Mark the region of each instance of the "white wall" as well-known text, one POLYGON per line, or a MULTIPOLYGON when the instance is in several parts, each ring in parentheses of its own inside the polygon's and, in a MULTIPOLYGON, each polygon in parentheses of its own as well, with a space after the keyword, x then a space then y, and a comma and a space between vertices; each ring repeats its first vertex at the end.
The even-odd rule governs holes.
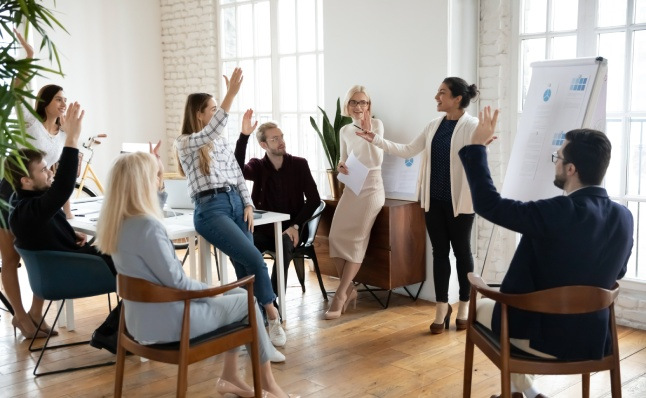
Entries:
MULTIPOLYGON (((325 56, 324 73, 325 109, 333 111, 337 97, 344 98, 346 91, 354 84, 365 85, 371 97, 373 115, 384 122, 385 138, 398 142, 409 142, 416 137, 431 120, 439 116, 434 97, 444 77, 456 75, 463 77, 471 83, 475 81, 476 75, 478 9, 476 0, 404 0, 400 1, 378 0, 324 0, 323 9, 325 56)), ((420 297, 434 301, 431 246, 425 233, 427 255, 427 281, 420 297)), ((457 301, 457 281, 453 275, 450 290, 450 301, 457 301)))
MULTIPOLYGON (((54 11, 56 17, 70 34, 57 30, 50 35, 59 49, 64 77, 52 75, 36 79, 33 89, 37 90, 43 85, 52 83, 60 85, 64 88, 68 101, 79 101, 86 111, 82 137, 103 133, 110 135, 98 149, 92 165, 104 183, 111 162, 119 153, 122 142, 145 142, 164 138, 164 109, 163 72, 161 50, 161 27, 160 6, 158 0, 86 0, 82 1, 66 0, 46 0, 45 5, 54 11)), ((37 57, 45 57, 46 53, 38 51, 38 45, 34 45, 37 57)), ((42 61, 43 65, 50 66, 49 61, 42 61)))

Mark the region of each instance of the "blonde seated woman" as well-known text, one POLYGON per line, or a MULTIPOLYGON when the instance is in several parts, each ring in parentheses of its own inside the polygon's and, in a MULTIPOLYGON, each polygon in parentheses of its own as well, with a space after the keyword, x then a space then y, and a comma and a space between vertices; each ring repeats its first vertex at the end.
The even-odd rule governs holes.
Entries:
MULTIPOLYGON (((163 187, 161 162, 150 154, 140 152, 121 155, 116 161, 109 175, 106 193, 97 228, 97 245, 102 252, 112 256, 118 273, 147 280, 154 283, 178 289, 197 290, 208 288, 206 284, 190 278, 185 274, 162 222, 159 191, 163 187)), ((179 341, 183 308, 182 303, 145 304, 124 301, 124 309, 129 331, 141 343, 165 343, 179 341)), ((236 289, 224 296, 195 300, 191 305, 191 338, 204 334, 235 322, 244 321, 247 317, 247 293, 242 289, 236 289)), ((243 397, 254 397, 254 391, 237 372, 237 350, 225 352, 223 372, 216 383, 216 390, 222 394, 233 394, 243 397)), ((276 354, 265 328, 258 328, 261 363, 261 382, 263 389, 263 397, 291 397, 278 386, 273 376, 269 358, 276 354)), ((258 324, 262 325, 263 320, 258 309, 256 315, 258 324)))

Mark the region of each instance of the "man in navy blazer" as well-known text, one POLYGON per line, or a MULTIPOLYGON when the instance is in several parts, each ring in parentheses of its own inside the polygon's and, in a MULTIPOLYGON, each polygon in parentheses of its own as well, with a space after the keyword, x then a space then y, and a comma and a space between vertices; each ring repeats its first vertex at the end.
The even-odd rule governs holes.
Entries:
MULTIPOLYGON (((555 185, 564 190, 565 195, 543 200, 524 202, 501 198, 493 184, 487 162, 486 147, 493 139, 498 110, 492 115, 488 106, 480 115, 480 124, 472 136, 471 145, 466 146, 459 152, 471 190, 475 212, 493 223, 523 234, 500 288, 503 293, 526 293, 556 287, 575 285, 590 285, 610 289, 625 274, 633 243, 633 216, 627 208, 612 201, 601 184, 610 160, 611 144, 605 134, 595 130, 586 129, 572 130, 566 134, 564 144, 551 156, 555 167, 555 185)), ((510 336, 515 339, 516 346, 535 355, 565 359, 600 359, 611 350, 608 328, 609 311, 573 316, 545 315, 510 309, 510 336)), ((490 318, 493 332, 500 333, 500 306, 496 305, 491 316, 492 302, 483 301, 483 307, 479 306, 476 319, 485 325, 490 318)), ((527 397, 541 396, 532 388, 532 377, 525 375, 518 375, 512 378, 512 388, 518 392, 523 391, 527 397)))

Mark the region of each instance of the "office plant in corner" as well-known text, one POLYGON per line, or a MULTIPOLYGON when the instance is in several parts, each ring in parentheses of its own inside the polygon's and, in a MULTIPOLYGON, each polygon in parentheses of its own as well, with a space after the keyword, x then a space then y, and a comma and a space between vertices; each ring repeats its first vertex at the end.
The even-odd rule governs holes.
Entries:
POLYGON ((344 126, 353 122, 350 117, 341 115, 340 99, 337 99, 336 106, 336 114, 333 122, 330 121, 325 111, 320 107, 317 108, 323 113, 322 128, 319 128, 314 118, 310 116, 310 121, 312 126, 317 133, 320 139, 327 159, 330 166, 327 170, 332 198, 340 198, 343 188, 343 184, 338 181, 336 168, 339 162, 340 156, 340 129, 344 126))
MULTIPOLYGON (((2 0, 0 4, 0 178, 5 176, 4 163, 6 156, 21 147, 27 147, 34 148, 27 142, 23 110, 19 105, 23 104, 28 111, 35 115, 35 111, 32 106, 35 96, 25 88, 35 76, 41 76, 44 71, 63 76, 58 54, 56 47, 47 34, 48 29, 57 29, 66 30, 54 16, 52 11, 43 5, 41 1, 29 0, 2 0), (41 36, 40 49, 46 48, 49 60, 55 62, 55 68, 47 68, 37 64, 35 59, 17 59, 14 55, 14 49, 20 47, 16 38, 13 28, 19 26, 26 38, 28 31, 25 27, 31 28, 41 36), (14 84, 16 78, 20 80, 20 84, 14 84)), ((0 206, 6 206, 5 202, 0 200, 0 206)), ((23 163, 19 160, 18 165, 24 168, 23 163)))

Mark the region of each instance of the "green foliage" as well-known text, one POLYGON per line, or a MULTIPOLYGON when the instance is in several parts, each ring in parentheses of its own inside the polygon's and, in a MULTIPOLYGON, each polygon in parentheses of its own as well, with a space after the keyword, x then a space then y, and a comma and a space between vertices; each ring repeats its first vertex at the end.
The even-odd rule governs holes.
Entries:
POLYGON ((340 100, 337 98, 335 118, 333 123, 331 123, 325 111, 319 107, 319 109, 323 115, 322 132, 314 118, 310 116, 310 121, 312 126, 317 133, 321 141, 329 164, 332 170, 336 170, 340 157, 340 131, 343 126, 352 123, 352 119, 350 117, 341 115, 340 100))
MULTIPOLYGON (((48 36, 48 29, 60 29, 66 31, 59 21, 54 17, 53 12, 35 0, 1 0, 0 5, 0 36, 1 40, 0 55, 0 179, 4 176, 4 161, 6 157, 20 147, 32 146, 28 143, 24 120, 23 108, 20 104, 32 114, 36 115, 32 105, 35 99, 34 95, 26 89, 35 76, 41 76, 45 72, 63 75, 58 52, 55 45, 48 36), (50 62, 55 62, 56 69, 48 68, 38 65, 34 59, 17 59, 13 57, 12 50, 21 46, 16 38, 13 28, 24 22, 28 22, 24 26, 31 27, 41 36, 40 51, 46 53, 50 62)), ((20 167, 25 168, 19 158, 15 163, 20 167)), ((26 39, 29 31, 25 29, 24 35, 26 39)))

